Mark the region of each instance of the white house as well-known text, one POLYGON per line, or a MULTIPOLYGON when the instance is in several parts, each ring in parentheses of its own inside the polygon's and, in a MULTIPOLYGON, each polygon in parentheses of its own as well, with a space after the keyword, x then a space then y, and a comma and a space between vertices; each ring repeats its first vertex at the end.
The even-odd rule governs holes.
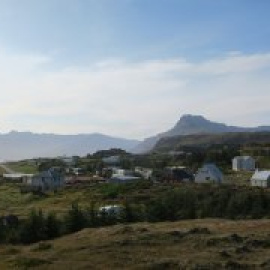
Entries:
POLYGON ((255 161, 252 157, 248 156, 236 156, 232 161, 232 169, 235 171, 254 171, 255 169, 255 161))
POLYGON ((252 177, 251 180, 251 186, 255 186, 267 188, 268 187, 270 187, 270 171, 256 171, 252 177))
POLYGON ((145 179, 147 180, 151 179, 153 173, 153 169, 146 168, 140 167, 135 167, 135 170, 134 168, 135 173, 136 173, 140 175, 145 179))
POLYGON ((32 188, 33 190, 46 191, 50 191, 57 190, 63 187, 64 185, 64 178, 62 174, 60 172, 53 168, 49 169, 49 170, 41 172, 37 174, 33 175, 33 177, 29 179, 27 179, 26 184, 32 188))
POLYGON ((219 183, 223 182, 223 175, 219 168, 214 164, 206 164, 201 168, 200 168, 195 176, 195 182, 198 183, 216 183, 221 184, 219 183))

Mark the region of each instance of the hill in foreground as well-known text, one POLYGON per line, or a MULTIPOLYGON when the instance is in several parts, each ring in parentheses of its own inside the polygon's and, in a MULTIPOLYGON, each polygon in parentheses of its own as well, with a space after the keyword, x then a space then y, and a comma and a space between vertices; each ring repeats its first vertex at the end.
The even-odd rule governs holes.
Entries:
POLYGON ((50 269, 142 269, 270 269, 270 220, 233 221, 223 220, 206 220, 192 220, 176 222, 167 222, 150 224, 146 223, 141 223, 130 225, 119 225, 96 229, 86 229, 74 234, 50 241, 28 246, 15 246, 11 247, 1 246, 0 251, 1 260, 0 265, 1 269, 50 269))

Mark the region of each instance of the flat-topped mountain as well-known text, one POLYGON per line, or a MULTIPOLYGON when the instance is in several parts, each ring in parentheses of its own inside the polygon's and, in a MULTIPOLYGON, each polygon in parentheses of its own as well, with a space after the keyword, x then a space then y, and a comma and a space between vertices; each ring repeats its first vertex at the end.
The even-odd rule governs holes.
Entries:
POLYGON ((139 142, 135 140, 130 140, 121 138, 117 138, 97 133, 89 134, 67 135, 45 134, 39 134, 28 132, 19 132, 13 131, 6 134, 0 134, 0 160, 14 160, 31 158, 36 157, 53 157, 63 155, 84 155, 95 152, 99 150, 104 150, 112 148, 119 148, 128 151, 135 147, 139 142))
POLYGON ((252 127, 248 128, 244 127, 231 126, 221 123, 213 122, 207 119, 202 116, 195 115, 191 115, 187 114, 188 115, 183 115, 173 128, 167 131, 146 139, 133 150, 133 151, 137 153, 141 153, 146 152, 152 150, 158 141, 162 138, 177 136, 183 135, 202 134, 214 134, 218 133, 239 132, 255 132, 270 131, 270 126, 266 126, 252 127))

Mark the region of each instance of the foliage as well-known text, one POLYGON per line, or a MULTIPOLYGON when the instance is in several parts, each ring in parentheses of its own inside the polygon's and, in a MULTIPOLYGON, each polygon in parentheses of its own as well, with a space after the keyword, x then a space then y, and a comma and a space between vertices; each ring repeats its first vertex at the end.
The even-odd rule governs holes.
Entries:
POLYGON ((242 189, 234 190, 230 187, 213 187, 205 185, 205 188, 197 189, 193 187, 188 187, 184 189, 177 189, 151 201, 147 207, 147 218, 151 221, 163 221, 168 220, 172 221, 182 219, 205 218, 209 217, 220 218, 240 219, 241 218, 261 218, 270 216, 270 194, 268 191, 247 189, 242 189))
POLYGON ((65 165, 64 161, 63 161, 59 159, 51 159, 40 163, 38 167, 38 171, 41 172, 41 171, 45 171, 53 167, 57 167, 62 171, 64 171, 65 165))
POLYGON ((86 217, 81 209, 77 203, 73 203, 70 210, 68 212, 65 217, 65 232, 68 233, 72 233, 80 230, 86 227, 87 221, 86 217))
POLYGON ((41 240, 45 240, 47 238, 46 231, 46 219, 42 211, 42 210, 37 211, 33 210, 30 214, 28 218, 24 223, 21 229, 20 236, 20 240, 24 243, 28 244, 29 243, 33 243, 41 240))
POLYGON ((105 185, 100 188, 105 196, 122 196, 121 211, 99 211, 98 204, 92 201, 89 208, 83 207, 77 203, 73 203, 67 213, 62 216, 57 216, 53 213, 44 214, 42 210, 33 210, 27 217, 19 222, 18 226, 8 226, 1 222, 0 225, 0 242, 5 243, 21 243, 26 244, 53 239, 64 234, 72 233, 88 227, 97 227, 113 225, 119 223, 129 223, 145 221, 151 222, 168 221, 174 221, 188 219, 211 218, 242 219, 251 219, 270 218, 270 191, 261 189, 243 187, 204 185, 181 185, 158 193, 150 199, 144 202, 138 201, 131 201, 128 196, 131 190, 138 190, 142 189, 146 190, 151 187, 152 183, 144 181, 136 183, 124 185, 116 185, 111 184, 105 185))

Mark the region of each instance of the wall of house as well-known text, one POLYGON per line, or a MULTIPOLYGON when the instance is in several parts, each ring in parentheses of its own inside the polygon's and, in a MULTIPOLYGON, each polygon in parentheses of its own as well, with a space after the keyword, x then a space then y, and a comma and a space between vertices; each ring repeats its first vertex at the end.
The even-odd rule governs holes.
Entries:
POLYGON ((195 176, 195 183, 221 183, 223 179, 219 177, 219 176, 207 169, 200 169, 196 175, 195 176))
POLYGON ((251 179, 251 186, 257 187, 261 187, 265 188, 270 187, 270 179, 251 179))

